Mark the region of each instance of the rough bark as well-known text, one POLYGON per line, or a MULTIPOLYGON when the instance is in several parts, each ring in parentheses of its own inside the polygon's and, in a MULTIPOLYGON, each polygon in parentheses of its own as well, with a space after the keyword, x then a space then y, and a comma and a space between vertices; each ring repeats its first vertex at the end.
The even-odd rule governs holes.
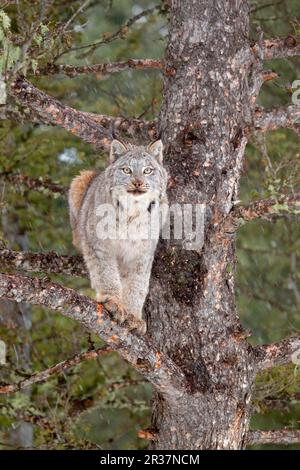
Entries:
MULTIPOLYGON (((115 132, 125 132, 135 136, 135 138, 142 136, 151 139, 155 137, 156 133, 156 127, 155 122, 147 122, 137 119, 117 118, 80 111, 65 105, 58 100, 48 95, 37 88, 20 76, 12 83, 10 93, 10 98, 14 98, 22 108, 22 119, 34 122, 42 122, 45 124, 59 126, 65 129, 86 142, 91 144, 97 148, 107 147, 111 139, 111 127, 114 126, 115 132)), ((14 111, 12 118, 16 115, 14 111)))
POLYGON ((164 98, 160 118, 160 125, 166 149, 166 161, 171 177, 169 195, 171 202, 206 203, 205 243, 201 253, 185 250, 180 246, 162 244, 156 256, 148 305, 149 324, 153 342, 184 370, 190 383, 190 391, 171 404, 159 394, 154 395, 153 427, 156 431, 156 439, 151 446, 157 449, 241 449, 244 445, 249 422, 251 393, 255 370, 251 348, 246 341, 235 307, 234 292, 235 240, 233 235, 216 230, 230 211, 238 195, 241 166, 246 142, 245 129, 249 121, 250 99, 247 84, 251 63, 251 53, 248 41, 248 3, 244 0, 231 2, 200 0, 172 1, 169 40, 165 61, 167 69, 175 70, 174 74, 164 74, 164 98))

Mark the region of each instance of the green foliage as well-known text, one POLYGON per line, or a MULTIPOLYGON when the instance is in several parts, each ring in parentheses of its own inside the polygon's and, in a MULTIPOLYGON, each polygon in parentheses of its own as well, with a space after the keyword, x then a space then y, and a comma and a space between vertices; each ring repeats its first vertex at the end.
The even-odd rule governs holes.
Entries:
POLYGON ((11 40, 9 39, 10 35, 10 28, 11 22, 9 16, 2 10, 0 10, 0 47, 2 50, 0 57, 0 75, 6 75, 7 70, 10 70, 17 62, 19 60, 21 51, 19 46, 15 46, 11 40))

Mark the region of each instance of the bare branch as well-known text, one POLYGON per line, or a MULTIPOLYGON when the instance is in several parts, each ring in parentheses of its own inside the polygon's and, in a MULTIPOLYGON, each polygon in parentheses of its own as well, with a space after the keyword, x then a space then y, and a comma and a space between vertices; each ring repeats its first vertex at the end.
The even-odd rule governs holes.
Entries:
POLYGON ((17 186, 26 186, 28 189, 40 192, 50 191, 55 194, 59 194, 64 195, 66 194, 66 188, 54 182, 47 178, 42 179, 32 178, 26 175, 18 173, 14 173, 9 171, 0 172, 0 179, 4 179, 4 180, 17 186))
POLYGON ((66 31, 67 29, 78 15, 80 14, 91 1, 92 0, 85 0, 74 13, 65 24, 62 29, 62 32, 66 31))
POLYGON ((255 445, 266 444, 282 444, 287 445, 300 443, 300 430, 286 429, 282 429, 278 430, 257 430, 248 432, 247 441, 247 445, 252 445, 257 444, 255 445))
POLYGON ((263 70, 262 73, 262 81, 265 82, 270 81, 275 79, 279 77, 278 73, 277 73, 272 70, 263 70))
POLYGON ((300 211, 300 193, 293 194, 279 195, 277 199, 273 198, 264 199, 258 200, 246 206, 239 206, 234 208, 231 213, 229 219, 231 218, 231 221, 237 221, 240 219, 247 221, 251 221, 256 219, 261 218, 269 220, 270 218, 284 214, 291 213, 294 211, 300 211))
MULTIPOLYGON (((261 399, 259 399, 257 410, 259 411, 261 408, 270 410, 287 411, 295 402, 299 402, 300 400, 300 393, 292 393, 294 394, 290 394, 284 395, 280 394, 280 396, 268 396, 261 399)), ((256 407, 253 408, 256 409, 256 407)))
MULTIPOLYGON (((279 38, 264 40, 263 44, 264 48, 264 59, 267 60, 296 56, 300 55, 300 37, 289 36, 285 38, 279 38)), ((256 44, 253 48, 254 53, 256 50, 256 44)))
POLYGON ((47 280, 16 275, 0 274, 0 297, 19 302, 28 302, 36 305, 40 305, 59 312, 65 316, 76 321, 108 343, 110 348, 115 350, 139 372, 156 387, 158 391, 171 401, 178 399, 185 393, 187 386, 186 378, 180 368, 169 358, 154 348, 147 336, 143 337, 132 333, 130 329, 132 324, 136 324, 136 319, 127 320, 127 326, 121 326, 111 319, 104 305, 84 296, 69 288, 64 287, 56 283, 52 283, 47 280))
POLYGON ((107 130, 89 116, 70 107, 66 106, 56 99, 39 90, 27 81, 19 77, 12 85, 12 91, 14 96, 20 104, 28 109, 29 113, 28 117, 31 122, 37 118, 41 123, 51 125, 58 125, 87 142, 96 145, 107 145, 109 142, 107 130))
POLYGON ((276 343, 259 346, 255 347, 253 351, 257 358, 257 366, 258 370, 263 370, 271 368, 277 366, 288 364, 294 360, 295 362, 300 360, 300 336, 292 336, 276 343), (293 355, 295 356, 293 359, 293 355))
POLYGON ((94 51, 99 47, 105 44, 108 44, 119 38, 124 38, 127 34, 130 27, 143 17, 151 15, 157 11, 161 11, 162 9, 161 5, 157 5, 157 6, 144 10, 128 20, 121 28, 114 33, 104 33, 101 39, 98 41, 80 46, 73 47, 64 51, 57 56, 55 60, 57 60, 64 55, 68 53, 85 49, 89 49, 88 54, 94 51))
POLYGON ((57 274, 86 277, 87 273, 83 260, 81 256, 73 256, 59 255, 53 251, 45 253, 25 252, 20 252, 7 249, 0 249, 0 264, 3 269, 16 269, 20 271, 31 272, 38 272, 50 274, 57 274))
POLYGON ((251 93, 251 100, 252 104, 256 103, 257 98, 261 88, 264 83, 278 78, 278 74, 272 70, 263 70, 263 62, 262 57, 259 57, 257 61, 253 64, 251 76, 249 77, 249 81, 251 93))
POLYGON ((12 95, 25 109, 24 113, 28 121, 39 122, 45 124, 58 126, 62 127, 76 136, 98 148, 103 147, 107 147, 110 141, 110 127, 114 124, 115 132, 127 132, 133 135, 146 135, 152 139, 156 134, 156 126, 155 122, 147 122, 134 119, 118 118, 79 111, 65 105, 58 100, 48 95, 35 87, 23 78, 19 78, 12 84, 11 91, 12 95))
POLYGON ((290 105, 290 106, 271 109, 256 108, 255 115, 254 129, 257 131, 264 132, 276 130, 280 128, 289 128, 295 130, 299 130, 300 126, 300 106, 296 105, 290 105))
POLYGON ((62 74, 73 77, 83 74, 97 74, 97 79, 108 74, 117 73, 126 70, 134 70, 157 69, 162 69, 163 65, 162 60, 154 59, 130 59, 126 61, 115 62, 83 66, 77 66, 61 64, 50 64, 43 69, 37 70, 35 74, 39 76, 41 75, 62 74))
POLYGON ((51 375, 57 374, 78 364, 84 361, 94 359, 106 354, 112 352, 112 348, 100 348, 96 350, 87 351, 76 355, 72 358, 66 360, 59 363, 40 372, 36 373, 25 379, 18 382, 18 383, 0 386, 0 394, 6 394, 15 392, 30 386, 37 383, 47 380, 51 375))

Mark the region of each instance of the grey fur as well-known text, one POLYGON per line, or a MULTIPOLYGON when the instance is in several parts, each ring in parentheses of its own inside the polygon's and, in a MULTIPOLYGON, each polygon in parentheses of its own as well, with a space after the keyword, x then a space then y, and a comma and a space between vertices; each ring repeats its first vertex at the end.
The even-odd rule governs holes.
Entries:
POLYGON ((90 275, 91 285, 96 292, 98 302, 105 302, 117 316, 118 321, 124 321, 129 313, 137 319, 136 326, 143 334, 146 330, 145 322, 142 321, 142 310, 148 290, 153 259, 158 239, 158 233, 151 239, 121 239, 118 232, 116 239, 99 239, 99 222, 104 221, 97 213, 97 208, 105 204, 111 204, 117 212, 116 226, 120 228, 120 219, 117 215, 126 213, 127 229, 133 229, 133 233, 144 224, 152 209, 158 211, 161 206, 167 203, 166 189, 167 185, 167 173, 162 164, 162 141, 157 141, 147 147, 127 144, 114 140, 111 145, 110 158, 110 164, 103 173, 96 175, 86 190, 80 209, 76 209, 73 204, 72 185, 69 195, 70 214, 73 230, 90 275), (154 170, 149 174, 144 174, 145 168, 150 169, 154 170), (137 194, 131 191, 144 191, 137 194))

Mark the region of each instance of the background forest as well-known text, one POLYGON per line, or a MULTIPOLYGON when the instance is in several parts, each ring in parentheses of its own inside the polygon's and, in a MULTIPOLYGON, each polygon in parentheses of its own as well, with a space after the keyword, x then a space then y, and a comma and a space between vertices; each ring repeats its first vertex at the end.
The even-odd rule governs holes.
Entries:
MULTIPOLYGON (((158 9, 162 2, 149 0, 33 1, 1 1, 1 8, 11 20, 8 45, 3 38, 5 18, 0 11, 0 39, 2 49, 11 47, 9 58, 20 53, 13 40, 14 34, 31 41, 32 55, 25 65, 32 83, 76 109, 97 113, 153 120, 159 113, 162 82, 160 70, 131 70, 109 75, 89 74, 72 77, 37 73, 56 57, 58 64, 87 65, 137 58, 163 58, 167 34, 167 11, 158 9), (130 22, 138 14, 140 18, 130 22)), ((85 449, 139 449, 148 445, 138 432, 149 426, 151 387, 116 354, 112 353, 94 360, 85 361, 26 389, 13 393, 0 395, 0 448, 85 449)), ((83 169, 104 168, 107 160, 106 152, 98 152, 62 129, 30 124, 19 125, 2 119, 0 130, 0 248, 48 252, 52 250, 60 254, 77 254, 72 246, 65 190, 73 177, 83 169), (25 177, 41 181, 30 188, 25 177)), ((252 332, 250 340, 253 344, 271 343, 300 330, 300 230, 298 216, 286 214, 267 222, 261 219, 249 223, 238 232, 238 253, 237 290, 238 310, 244 326, 252 332)), ((84 331, 79 324, 43 308, 0 301, 0 339, 6 343, 7 351, 6 363, 0 366, 0 385, 16 382, 100 344, 100 340, 84 331)), ((247 148, 240 200, 245 203, 283 193, 300 191, 300 158, 299 135, 285 129, 253 138, 247 148)), ((261 374, 257 380, 254 401, 253 427, 257 429, 300 428, 300 371, 294 363, 261 374)), ((300 4, 298 0, 251 1, 252 37, 257 39, 258 27, 263 30, 265 38, 300 34, 300 4)), ((292 57, 268 63, 266 67, 279 74, 275 79, 264 84, 259 104, 267 107, 291 104, 291 83, 300 77, 300 57, 292 57)), ((87 279, 78 277, 60 277, 51 275, 52 279, 90 296, 94 296, 87 279)), ((2 72, 8 64, 0 59, 2 72)))

